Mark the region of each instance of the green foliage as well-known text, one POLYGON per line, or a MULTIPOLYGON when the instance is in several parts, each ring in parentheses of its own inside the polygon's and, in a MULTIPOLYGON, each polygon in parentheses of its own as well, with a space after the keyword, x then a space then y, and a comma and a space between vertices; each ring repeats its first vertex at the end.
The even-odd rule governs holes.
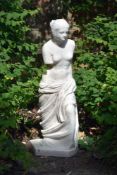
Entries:
POLYGON ((113 157, 112 163, 114 163, 117 159, 117 130, 116 125, 115 127, 109 128, 106 130, 106 132, 101 139, 99 137, 98 142, 98 149, 102 156, 108 158, 113 157))
POLYGON ((117 130, 117 68, 117 23, 115 18, 97 16, 96 18, 85 26, 85 35, 83 39, 77 39, 77 58, 74 64, 74 76, 76 80, 77 85, 77 89, 76 93, 79 103, 83 106, 85 110, 91 117, 95 119, 100 126, 103 127, 103 133, 102 137, 99 137, 97 141, 99 142, 101 147, 105 154, 111 155, 116 155, 117 149, 117 138, 115 141, 117 130), (109 151, 111 147, 110 154, 106 151, 105 146, 109 151), (111 146, 110 144, 111 141, 111 146))
POLYGON ((117 3, 117 1, 115 0, 94 0, 96 1, 92 0, 71 0, 70 7, 69 5, 69 10, 71 11, 75 18, 75 21, 82 26, 93 19, 94 19, 94 17, 101 15, 111 16, 116 13, 117 3))
MULTIPOLYGON (((26 23, 26 18, 30 16, 36 15, 39 11, 39 9, 33 10, 27 10, 22 7, 22 0, 12 0, 14 1, 4 0, 6 1, 0 0, 0 7, 1 10, 0 15, 0 72, 0 113, 0 158, 2 159, 15 160, 19 160, 23 161, 25 167, 27 164, 28 156, 25 149, 21 145, 20 143, 13 139, 9 131, 11 129, 17 130, 19 126, 21 120, 21 116, 18 115, 17 112, 20 108, 26 108, 31 101, 35 101, 37 98, 37 93, 38 85, 41 75, 42 70, 35 66, 35 62, 37 54, 37 49, 39 46, 31 41, 28 36, 28 34, 30 31, 30 27, 26 23)), ((2 168, 4 171, 4 167, 2 164, 2 168)))
POLYGON ((92 137, 86 136, 88 137, 86 137, 83 139, 79 139, 78 143, 79 143, 81 149, 84 149, 88 151, 92 151, 94 149, 95 139, 92 137))
MULTIPOLYGON (((64 14, 68 10, 72 11, 75 21, 82 25, 85 30, 81 38, 76 41, 77 47, 76 51, 77 55, 77 58, 74 64, 74 75, 77 85, 76 97, 80 104, 91 117, 96 120, 98 124, 103 130, 103 135, 98 136, 96 140, 96 144, 103 155, 113 156, 117 156, 117 77, 117 69, 116 71, 117 63, 117 24, 116 19, 117 15, 113 18, 102 16, 98 16, 92 21, 85 26, 84 23, 90 20, 99 14, 113 15, 116 7, 116 1, 114 0, 110 4, 105 1, 93 0, 78 1, 74 0, 66 0, 55 3, 60 5, 64 14)), ((32 0, 26 0, 27 10, 22 6, 23 0, 0 0, 0 74, 0 146, 0 174, 12 167, 12 161, 21 160, 26 169, 29 164, 29 159, 30 157, 21 143, 13 138, 10 130, 18 130, 23 117, 18 114, 18 111, 23 108, 27 108, 31 104, 36 102, 38 98, 38 85, 43 71, 45 71, 45 67, 38 68, 36 59, 37 57, 37 50, 39 46, 31 41, 29 37, 30 27, 26 22, 27 18, 35 15, 39 12, 39 8, 35 10, 30 4, 28 7, 28 2, 32 2, 32 0)), ((92 137, 88 137, 84 140, 79 142, 82 147, 90 150, 95 141, 92 137)), ((56 7, 53 12, 57 14, 56 7)), ((61 9, 59 9, 60 13, 61 9)))

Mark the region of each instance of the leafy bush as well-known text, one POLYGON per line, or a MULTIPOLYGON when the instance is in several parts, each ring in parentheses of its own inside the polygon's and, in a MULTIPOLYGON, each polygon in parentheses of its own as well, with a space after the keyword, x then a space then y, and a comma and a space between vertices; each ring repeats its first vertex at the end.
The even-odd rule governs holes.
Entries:
MULTIPOLYGON (((42 70, 37 68, 35 64, 35 60, 37 55, 37 48, 40 47, 36 44, 31 42, 30 38, 28 36, 28 32, 30 31, 30 27, 26 23, 26 17, 36 15, 39 11, 38 9, 34 10, 27 10, 22 7, 22 0, 15 0, 11 1, 7 0, 0 0, 0 7, 1 11, 0 14, 0 29, 1 27, 0 34, 0 94, 1 92, 0 99, 0 158, 6 160, 22 160, 26 166, 28 158, 26 151, 22 145, 19 142, 13 138, 11 132, 10 134, 10 129, 18 130, 19 124, 21 120, 21 116, 19 116, 17 111, 21 108, 26 108, 31 101, 35 101, 37 98, 37 93, 38 85, 41 75, 42 70)), ((0 164, 0 170, 4 170, 3 164, 0 164)), ((6 170, 6 165, 5 168, 6 170)))
POLYGON ((83 25, 91 20, 95 17, 101 14, 108 16, 111 16, 116 13, 117 1, 115 0, 108 1, 102 0, 82 0, 84 1, 80 0, 78 1, 76 0, 72 0, 70 1, 70 5, 69 9, 72 13, 74 17, 76 22, 78 22, 78 24, 83 25))
POLYGON ((105 17, 98 16, 92 21, 85 26, 85 36, 81 39, 77 39, 77 58, 74 64, 74 76, 76 80, 77 85, 77 89, 76 94, 79 102, 84 108, 88 115, 96 120, 98 124, 103 130, 103 135, 97 138, 97 144, 99 147, 101 152, 106 156, 110 156, 115 155, 117 156, 117 68, 117 28, 117 23, 115 17, 117 16, 115 15, 114 19, 105 17))

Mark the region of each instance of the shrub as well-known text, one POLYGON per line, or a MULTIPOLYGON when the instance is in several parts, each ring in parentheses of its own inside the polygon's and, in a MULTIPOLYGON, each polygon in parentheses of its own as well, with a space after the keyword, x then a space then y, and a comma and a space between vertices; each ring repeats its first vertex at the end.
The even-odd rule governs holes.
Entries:
POLYGON ((117 156, 117 102, 117 69, 116 71, 117 63, 117 29, 116 14, 113 19, 108 17, 104 17, 98 16, 92 21, 85 26, 85 35, 83 39, 77 39, 77 58, 74 64, 74 76, 76 80, 77 85, 77 89, 76 94, 79 102, 84 108, 88 115, 96 120, 98 124, 103 130, 103 135, 97 138, 97 143, 96 143, 99 147, 101 152, 106 156, 110 156, 115 155, 117 156))
MULTIPOLYGON (((19 124, 21 120, 21 116, 19 116, 17 111, 21 108, 27 107, 30 102, 36 100, 37 96, 36 92, 41 75, 41 70, 36 67, 34 63, 37 55, 37 48, 40 47, 36 44, 31 42, 30 38, 28 36, 28 32, 30 31, 30 27, 26 23, 26 17, 36 15, 40 10, 27 10, 22 7, 22 0, 12 0, 14 1, 4 0, 6 1, 0 0, 0 7, 1 10, 0 15, 0 29, 1 27, 0 34, 0 94, 1 92, 0 99, 0 158, 4 160, 22 160, 26 166, 28 162, 28 157, 26 151, 22 145, 18 141, 13 138, 11 132, 10 134, 10 129, 18 130, 19 124)), ((4 163, 0 165, 0 171, 4 170, 4 163)), ((5 170, 9 166, 5 165, 5 170)))

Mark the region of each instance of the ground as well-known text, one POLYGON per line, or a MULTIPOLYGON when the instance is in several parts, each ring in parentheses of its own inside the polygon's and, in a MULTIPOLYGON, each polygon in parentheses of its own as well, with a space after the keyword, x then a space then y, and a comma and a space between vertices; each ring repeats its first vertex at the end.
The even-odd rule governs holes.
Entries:
MULTIPOLYGON (((72 157, 68 158, 52 157, 37 157, 33 155, 33 162, 31 166, 27 172, 26 172, 21 168, 21 164, 14 166, 10 173, 5 174, 8 175, 115 175, 117 174, 117 170, 114 166, 112 169, 112 165, 105 163, 105 161, 98 156, 94 155, 94 153, 87 151, 83 149, 79 148, 79 149, 76 155, 72 157)), ((26 114, 26 117, 27 115, 29 119, 31 115, 31 127, 32 125, 32 117, 33 119, 34 127, 29 128, 30 124, 30 119, 24 121, 28 121, 27 124, 28 127, 27 128, 23 128, 24 130, 22 133, 21 130, 18 134, 18 138, 23 142, 24 141, 30 140, 29 139, 38 137, 40 134, 39 124, 37 115, 35 115, 35 113, 25 111, 27 112, 25 113, 23 110, 23 114, 26 114)), ((79 132, 79 138, 83 138, 85 135, 85 133, 83 132, 79 132)))
POLYGON ((68 158, 61 158, 49 157, 51 158, 44 157, 38 158, 40 157, 35 157, 35 162, 36 160, 35 166, 32 167, 29 172, 29 175, 114 175, 115 173, 113 172, 103 164, 101 160, 96 160, 94 157, 93 158, 91 153, 83 150, 79 150, 77 154, 75 156, 68 158))
POLYGON ((79 150, 77 154, 74 156, 69 158, 47 157, 39 157, 33 156, 33 163, 29 169, 28 172, 24 172, 22 169, 15 167, 13 171, 6 175, 116 175, 116 171, 117 172, 114 168, 113 170, 108 166, 101 160, 95 158, 91 152, 88 152, 84 150, 79 150))

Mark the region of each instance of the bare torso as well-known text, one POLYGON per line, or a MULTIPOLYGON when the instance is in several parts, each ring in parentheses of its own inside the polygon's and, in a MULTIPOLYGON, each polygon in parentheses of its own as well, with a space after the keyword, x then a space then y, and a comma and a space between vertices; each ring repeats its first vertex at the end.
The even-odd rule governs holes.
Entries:
POLYGON ((74 41, 73 41, 69 39, 69 40, 66 41, 63 46, 59 46, 51 40, 48 41, 43 47, 43 55, 44 63, 48 65, 49 65, 50 68, 48 68, 47 73, 48 78, 54 80, 61 80, 65 79, 69 77, 72 77, 72 66, 71 66, 75 45, 74 41))

